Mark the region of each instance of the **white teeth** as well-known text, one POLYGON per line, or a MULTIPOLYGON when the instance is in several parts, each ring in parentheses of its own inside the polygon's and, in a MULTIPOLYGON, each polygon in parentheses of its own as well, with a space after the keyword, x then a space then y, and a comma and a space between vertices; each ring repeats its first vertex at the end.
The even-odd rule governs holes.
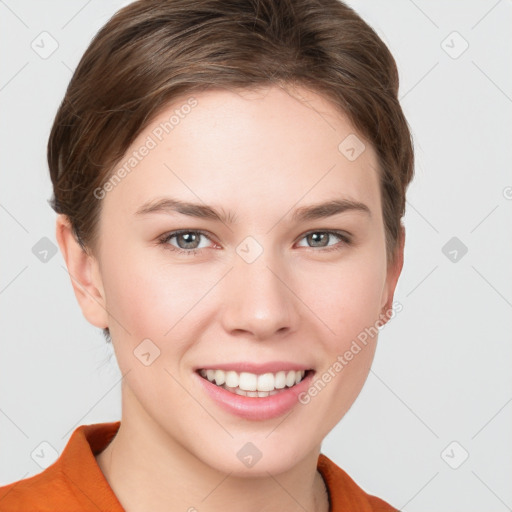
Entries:
POLYGON ((286 386, 290 387, 294 385, 296 379, 295 372, 291 371, 287 373, 286 378, 286 386))
POLYGON ((235 388, 238 387, 239 383, 239 376, 236 372, 232 371, 227 371, 225 377, 225 383, 227 387, 231 387, 235 388))
POLYGON ((211 382, 228 390, 240 395, 255 397, 264 397, 275 394, 280 390, 286 387, 291 387, 298 383, 303 379, 306 372, 304 370, 300 371, 279 371, 275 373, 267 373, 258 375, 248 372, 244 372, 238 373, 234 371, 227 371, 211 369, 206 370, 202 369, 199 373, 211 382))
POLYGON ((216 384, 220 386, 221 385, 225 383, 226 375, 225 377, 225 372, 222 370, 216 370, 215 373, 215 380, 216 384))
POLYGON ((259 375, 257 379, 257 390, 260 391, 267 392, 275 389, 274 386, 274 375, 271 373, 264 373, 266 374, 259 375))
POLYGON ((238 385, 240 389, 247 391, 256 391, 260 389, 258 385, 258 379, 257 375, 251 373, 241 372, 239 378, 239 383, 238 385))
POLYGON ((285 387, 286 385, 286 372, 284 371, 280 371, 276 373, 274 385, 276 389, 281 389, 285 387))

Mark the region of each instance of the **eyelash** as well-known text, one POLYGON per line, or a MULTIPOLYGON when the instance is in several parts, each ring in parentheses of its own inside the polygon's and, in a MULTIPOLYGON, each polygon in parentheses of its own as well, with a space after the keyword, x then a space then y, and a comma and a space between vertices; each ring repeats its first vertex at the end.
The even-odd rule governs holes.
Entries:
MULTIPOLYGON (((202 235, 211 241, 211 239, 208 234, 200 230, 183 229, 181 230, 173 231, 165 234, 158 239, 159 244, 163 245, 165 249, 189 256, 193 256, 199 253, 203 249, 191 249, 187 250, 175 247, 167 242, 178 235, 185 233, 193 233, 202 235)), ((347 235, 342 232, 332 230, 313 230, 304 234, 300 240, 313 233, 325 233, 339 237, 343 243, 341 244, 326 248, 319 248, 324 252, 328 252, 342 250, 346 246, 351 245, 352 241, 347 235)), ((311 249, 316 249, 313 247, 308 247, 311 249)))

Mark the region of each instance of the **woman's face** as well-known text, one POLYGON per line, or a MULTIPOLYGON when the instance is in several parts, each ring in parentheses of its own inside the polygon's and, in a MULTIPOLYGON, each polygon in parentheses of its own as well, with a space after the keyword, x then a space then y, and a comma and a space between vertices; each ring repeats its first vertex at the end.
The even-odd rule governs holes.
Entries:
POLYGON ((360 335, 382 324, 383 314, 389 313, 400 268, 387 268, 376 153, 327 100, 304 89, 296 89, 293 97, 277 86, 258 91, 229 92, 218 89, 186 97, 162 111, 134 143, 116 167, 118 179, 97 195, 102 203, 96 282, 102 298, 94 323, 109 327, 123 380, 123 421, 134 421, 145 433, 158 431, 173 446, 179 446, 209 466, 227 472, 256 475, 284 471, 315 450, 352 405, 365 382, 375 350, 376 337, 360 335), (207 381, 208 377, 252 390, 246 397, 207 381), (301 383, 288 387, 303 374, 307 370, 301 383), (103 313, 104 323, 96 321, 103 313))

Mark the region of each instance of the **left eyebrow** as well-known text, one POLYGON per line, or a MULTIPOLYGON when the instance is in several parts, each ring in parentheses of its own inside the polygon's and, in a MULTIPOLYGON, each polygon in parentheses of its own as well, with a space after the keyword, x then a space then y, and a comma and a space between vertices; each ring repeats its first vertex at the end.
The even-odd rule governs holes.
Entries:
MULTIPOLYGON (((147 202, 136 211, 134 215, 143 215, 153 213, 178 213, 190 216, 215 220, 227 224, 233 224, 236 220, 237 216, 234 212, 221 210, 220 212, 211 206, 178 200, 170 197, 165 197, 159 199, 147 202)), ((371 212, 369 208, 366 204, 348 199, 342 198, 297 208, 294 212, 291 218, 292 222, 297 222, 315 220, 329 217, 346 212, 353 211, 363 213, 371 217, 371 212)))
POLYGON ((371 217, 371 212, 368 206, 364 203, 343 198, 297 208, 293 214, 292 219, 295 222, 314 220, 325 218, 349 211, 361 212, 371 217))

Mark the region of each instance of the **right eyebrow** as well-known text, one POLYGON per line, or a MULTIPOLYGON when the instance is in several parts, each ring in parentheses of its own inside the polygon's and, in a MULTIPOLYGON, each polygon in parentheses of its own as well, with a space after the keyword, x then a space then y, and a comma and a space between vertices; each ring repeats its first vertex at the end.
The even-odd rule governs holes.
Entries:
MULTIPOLYGON (((135 213, 137 215, 145 215, 155 213, 164 213, 171 214, 175 212, 185 215, 219 221, 225 224, 232 224, 237 221, 237 214, 231 211, 217 210, 211 206, 202 204, 183 201, 170 197, 164 197, 159 199, 149 201, 143 204, 135 213)), ((344 198, 339 198, 328 201, 300 207, 295 210, 292 216, 292 221, 297 223, 303 221, 307 221, 325 218, 340 214, 349 211, 355 211, 371 216, 370 208, 364 203, 344 198)))
POLYGON ((178 200, 170 197, 165 197, 156 200, 148 201, 136 211, 135 215, 144 215, 154 213, 166 213, 171 214, 175 212, 185 215, 216 220, 226 224, 234 223, 237 215, 232 212, 217 211, 214 207, 206 205, 178 200))

